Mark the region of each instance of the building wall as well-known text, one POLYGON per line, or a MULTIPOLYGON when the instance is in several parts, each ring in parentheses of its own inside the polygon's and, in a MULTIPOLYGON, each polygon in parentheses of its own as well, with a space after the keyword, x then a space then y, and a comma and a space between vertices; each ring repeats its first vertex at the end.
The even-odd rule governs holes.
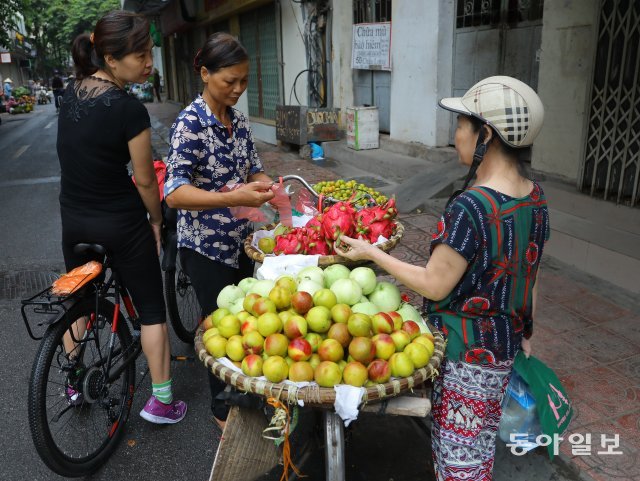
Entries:
POLYGON ((331 31, 332 41, 332 47, 330 56, 331 62, 332 98, 333 107, 341 109, 344 115, 348 106, 352 106, 354 102, 353 82, 351 65, 352 47, 353 6, 351 0, 333 0, 332 5, 331 31))
MULTIPOLYGON (((304 28, 304 22, 302 18, 302 12, 299 3, 296 3, 291 0, 280 0, 279 13, 276 9, 276 15, 280 14, 282 37, 280 41, 282 54, 283 66, 282 72, 283 96, 282 103, 289 105, 297 105, 298 103, 294 95, 291 94, 294 81, 296 76, 303 70, 307 68, 305 48, 303 39, 300 33, 304 28)), ((302 105, 307 105, 307 72, 301 74, 297 82, 295 91, 302 105)))
POLYGON ((590 92, 597 33, 598 29, 597 21, 600 2, 596 0, 545 2, 543 19, 542 42, 538 92, 545 106, 545 118, 543 128, 534 146, 532 164, 534 169, 559 175, 573 181, 577 180, 584 153, 585 133, 589 111, 590 92))
POLYGON ((449 115, 436 105, 439 99, 450 95, 453 51, 453 2, 441 0, 437 2, 410 2, 394 1, 392 5, 392 43, 391 104, 391 138, 402 141, 422 143, 431 146, 444 145, 448 144, 449 126, 449 115))

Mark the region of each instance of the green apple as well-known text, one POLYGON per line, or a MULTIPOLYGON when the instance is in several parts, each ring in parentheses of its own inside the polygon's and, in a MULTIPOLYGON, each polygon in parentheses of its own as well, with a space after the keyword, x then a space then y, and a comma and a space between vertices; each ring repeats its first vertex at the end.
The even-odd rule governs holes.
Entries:
POLYGON ((313 331, 317 333, 324 333, 328 331, 331 325, 331 315, 330 311, 327 307, 321 306, 315 306, 309 310, 306 316, 307 323, 309 328, 313 331))

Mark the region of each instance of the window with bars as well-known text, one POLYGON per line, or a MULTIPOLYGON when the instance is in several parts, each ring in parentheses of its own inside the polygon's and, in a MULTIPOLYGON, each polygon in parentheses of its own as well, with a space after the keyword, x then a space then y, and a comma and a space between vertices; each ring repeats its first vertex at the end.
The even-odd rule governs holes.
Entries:
POLYGON ((391 4, 391 0, 353 0, 353 23, 388 22, 392 20, 391 16, 392 12, 391 4))
POLYGON ((458 0, 456 8, 456 27, 460 28, 484 26, 497 26, 502 23, 513 25, 523 22, 542 20, 544 0, 458 0))
POLYGON ((276 105, 279 101, 279 67, 277 57, 277 43, 275 10, 273 4, 240 15, 240 40, 248 51, 250 64, 249 75, 249 83, 247 91, 250 116, 271 120, 275 120, 276 105))
POLYGON ((593 196, 637 207, 640 203, 640 49, 640 3, 636 0, 603 0, 600 20, 587 135, 584 162, 579 186, 581 190, 593 196))

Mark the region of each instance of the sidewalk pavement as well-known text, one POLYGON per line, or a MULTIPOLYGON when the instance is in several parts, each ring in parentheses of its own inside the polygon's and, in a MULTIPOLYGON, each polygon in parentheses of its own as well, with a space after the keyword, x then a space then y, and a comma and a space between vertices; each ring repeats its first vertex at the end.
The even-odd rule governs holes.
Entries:
MULTIPOLYGON (((547 258, 542 265, 537 314, 532 338, 533 354, 555 370, 567 390, 575 410, 569 431, 560 446, 560 455, 553 464, 569 468, 578 479, 599 481, 626 480, 640 480, 640 312, 640 302, 603 281, 588 276, 556 260, 547 258), (623 454, 598 454, 607 450, 603 436, 613 440, 617 434, 620 446, 610 449, 623 454), (589 446, 586 439, 591 437, 589 446)), ((392 252, 393 256, 411 264, 424 265, 429 257, 429 241, 438 219, 435 213, 416 213, 399 217, 406 227, 402 241, 392 252)), ((274 177, 289 174, 299 174, 311 182, 337 179, 337 174, 308 160, 300 159, 297 153, 285 153, 274 146, 258 143, 258 148, 266 173, 274 177)), ((146 104, 152 119, 154 148, 161 157, 166 156, 168 149, 168 129, 180 109, 175 103, 146 104)), ((496 461, 496 479, 498 479, 501 463, 518 463, 508 450, 499 449, 496 461)), ((422 302, 415 293, 407 292, 413 305, 419 306, 422 302)), ((516 479, 539 479, 523 471, 516 479)), ((536 456, 540 460, 547 462, 546 456, 536 456)))

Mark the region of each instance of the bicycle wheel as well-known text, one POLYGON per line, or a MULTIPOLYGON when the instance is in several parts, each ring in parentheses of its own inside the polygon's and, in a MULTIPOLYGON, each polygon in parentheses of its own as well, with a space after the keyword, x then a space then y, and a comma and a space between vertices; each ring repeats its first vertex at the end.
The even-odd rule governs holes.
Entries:
POLYGON ((195 290, 188 276, 182 269, 179 255, 177 255, 174 269, 168 269, 165 273, 165 292, 167 308, 170 320, 174 330, 179 339, 188 344, 193 344, 195 333, 200 322, 202 315, 201 308, 198 301, 195 290))
MULTIPOLYGON (((49 327, 40 345, 33 364, 29 388, 28 403, 29 424, 36 450, 46 465, 60 476, 78 477, 90 474, 103 465, 116 448, 123 434, 133 399, 135 383, 135 362, 130 362, 113 383, 104 382, 103 368, 108 354, 114 306, 111 302, 101 299, 96 310, 95 298, 82 301, 72 308, 61 321, 49 327), (86 335, 73 351, 75 356, 68 355, 64 348, 64 338, 76 321, 84 317, 93 321, 86 335)), ((125 320, 121 318, 117 329, 112 354, 112 366, 119 366, 123 358, 131 353, 135 347, 125 320)))

